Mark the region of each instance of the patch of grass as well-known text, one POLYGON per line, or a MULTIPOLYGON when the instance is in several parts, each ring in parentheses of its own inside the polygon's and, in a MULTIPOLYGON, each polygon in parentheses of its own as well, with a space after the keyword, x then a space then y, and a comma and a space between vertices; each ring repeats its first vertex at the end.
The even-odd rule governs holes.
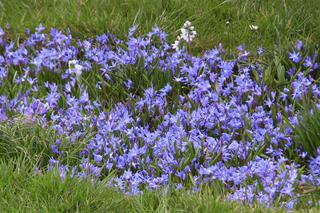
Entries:
POLYGON ((140 34, 148 32, 154 25, 158 25, 170 34, 172 41, 182 25, 187 20, 193 21, 199 36, 195 43, 197 52, 209 48, 221 42, 228 48, 233 48, 241 43, 246 44, 251 50, 261 46, 271 49, 283 50, 292 42, 300 38, 310 45, 314 45, 320 42, 320 18, 318 14, 320 7, 318 0, 308 0, 304 1, 296 0, 289 1, 283 0, 204 0, 200 1, 194 0, 185 1, 175 0, 60 0, 47 1, 43 0, 2 0, 0 4, 0 23, 3 28, 8 22, 17 36, 23 35, 25 27, 34 28, 41 22, 47 27, 56 27, 63 30, 69 28, 76 37, 89 37, 109 31, 120 36, 125 34, 132 25, 139 25, 140 34), (256 25, 260 28, 255 33, 250 30, 249 25, 256 25))
MULTIPOLYGON (((55 138, 55 132, 45 131, 39 126, 29 124, 22 124, 17 121, 15 124, 1 126, 0 143, 1 150, 0 157, 0 209, 5 212, 119 212, 283 212, 278 209, 266 209, 257 205, 250 207, 232 202, 225 202, 222 194, 218 195, 214 190, 208 187, 203 187, 198 193, 192 193, 185 191, 178 191, 162 190, 150 192, 146 191, 141 195, 136 196, 126 195, 107 186, 108 182, 113 175, 110 175, 101 180, 95 182, 73 178, 67 175, 63 182, 60 177, 57 169, 54 169, 50 172, 44 172, 46 167, 39 167, 39 161, 48 160, 49 152, 51 153, 50 144, 55 138), (35 174, 35 168, 39 171, 35 174)), ((77 148, 71 147, 69 153, 60 161, 72 160, 74 156, 71 152, 75 152, 77 148)))
MULTIPOLYGON (((33 123, 24 117, 20 117, 15 119, 15 123, 11 124, 6 124, 2 123, 0 126, 0 161, 10 163, 13 159, 14 161, 18 160, 30 166, 36 166, 41 169, 45 169, 48 164, 50 156, 54 156, 51 145, 56 144, 56 138, 62 139, 51 127, 47 127, 44 131, 44 128, 38 124, 33 123)), ((58 159, 62 162, 73 164, 80 161, 79 154, 82 145, 83 147, 85 143, 78 142, 74 143, 61 139, 61 146, 66 149, 64 156, 58 159)))
POLYGON ((251 208, 231 202, 225 202, 209 193, 202 193, 192 194, 185 192, 165 192, 161 191, 153 192, 146 192, 142 195, 136 196, 125 195, 114 190, 106 187, 107 178, 103 182, 93 183, 83 180, 67 178, 62 182, 56 170, 42 175, 34 175, 32 171, 33 168, 27 165, 22 161, 17 160, 6 163, 0 162, 0 209, 4 212, 263 212, 282 212, 279 210, 267 210, 260 207, 251 208))
POLYGON ((295 140, 297 144, 302 146, 305 151, 307 152, 309 157, 316 157, 317 155, 317 150, 320 146, 320 131, 319 133, 320 125, 320 110, 316 107, 308 107, 302 112, 301 117, 299 120, 299 124, 294 128, 295 134, 295 140))

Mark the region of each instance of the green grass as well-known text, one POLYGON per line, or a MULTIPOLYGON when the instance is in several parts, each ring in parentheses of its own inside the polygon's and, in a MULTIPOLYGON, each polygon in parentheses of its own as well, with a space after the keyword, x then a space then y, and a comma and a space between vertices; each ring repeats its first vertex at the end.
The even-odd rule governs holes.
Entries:
POLYGON ((195 45, 200 50, 209 48, 221 42, 228 48, 233 48, 241 43, 246 44, 250 49, 262 46, 271 50, 276 49, 280 51, 296 40, 301 39, 312 45, 318 44, 320 40, 320 17, 318 13, 320 5, 318 0, 241 0, 190 0, 186 1, 178 0, 54 0, 50 1, 44 0, 1 0, 0 5, 0 23, 3 27, 9 22, 15 35, 22 35, 26 27, 34 28, 41 22, 48 27, 56 27, 63 30, 70 28, 75 37, 89 37, 109 31, 121 37, 127 32, 129 27, 135 24, 139 25, 140 33, 146 33, 156 24, 170 34, 172 41, 178 30, 186 20, 192 21, 199 35, 195 45), (259 26, 258 32, 253 32, 248 28, 252 24, 259 26), (231 24, 226 24, 227 20, 231 24))
POLYGON ((227 203, 209 193, 204 193, 192 194, 185 192, 147 192, 139 196, 133 196, 125 195, 105 186, 106 181, 94 184, 87 181, 75 179, 67 178, 62 182, 56 171, 42 175, 33 175, 33 168, 25 164, 24 161, 17 160, 10 163, 0 163, 0 206, 1 212, 246 212, 282 212, 279 210, 264 210, 260 207, 249 208, 230 202, 227 203))
MULTIPOLYGON (((106 185, 112 174, 94 183, 88 181, 68 177, 62 182, 56 169, 49 173, 45 172, 51 145, 57 136, 49 130, 45 131, 39 126, 33 125, 26 123, 22 124, 23 118, 18 118, 15 124, 9 125, 1 125, 0 130, 0 206, 1 212, 262 212, 263 208, 256 206, 252 208, 238 204, 229 202, 224 202, 220 197, 213 194, 209 189, 204 190, 200 193, 192 194, 187 192, 169 191, 146 192, 142 195, 138 196, 130 196, 116 191, 106 185), (40 171, 36 176, 34 173, 36 166, 40 171)), ((58 159, 62 161, 69 161, 68 164, 78 164, 75 162, 69 162, 79 160, 77 150, 78 144, 73 144, 66 153, 65 157, 58 159)))
MULTIPOLYGON (((45 172, 51 145, 57 136, 49 130, 45 131, 39 126, 27 124, 21 124, 22 119, 11 125, 1 125, 0 130, 0 205, 1 212, 241 212, 245 213, 254 212, 285 212, 280 209, 267 209, 257 205, 249 206, 224 200, 224 195, 209 187, 205 186, 197 193, 192 193, 185 191, 171 191, 167 189, 151 192, 145 191, 142 195, 136 196, 130 196, 119 192, 107 186, 107 183, 114 174, 109 174, 95 183, 88 181, 78 179, 67 176, 65 180, 61 181, 58 171, 55 169, 49 173, 45 172), (37 166, 38 172, 36 176, 34 172, 37 166)), ((74 144, 66 150, 66 155, 58 160, 71 165, 78 164, 77 151, 79 144, 74 144)), ((62 146, 66 145, 62 141, 62 146)))
POLYGON ((299 124, 294 128, 295 134, 295 141, 296 139, 298 145, 301 145, 308 154, 308 157, 317 157, 317 148, 320 147, 320 131, 319 133, 320 125, 320 111, 317 107, 313 106, 309 107, 305 107, 307 108, 301 113, 301 117, 299 120, 299 124), (312 110, 312 113, 309 112, 312 110))
MULTIPOLYGON (((250 207, 231 202, 224 202, 221 196, 209 188, 205 188, 198 193, 194 193, 174 191, 166 191, 144 192, 144 194, 139 196, 130 196, 116 191, 105 185, 113 174, 110 174, 102 179, 94 183, 87 181, 68 177, 62 182, 56 169, 49 173, 45 172, 50 150, 50 144, 54 142, 56 135, 49 130, 45 131, 39 126, 31 125, 27 123, 21 124, 22 118, 19 118, 15 124, 11 125, 1 125, 0 132, 0 210, 6 212, 282 212, 279 210, 268 210, 258 206, 250 207), (36 167, 40 171, 36 176, 34 173, 36 167)), ((58 158, 61 162, 65 162, 70 165, 79 163, 73 161, 77 161, 77 148, 80 144, 73 144, 62 158, 58 158)))

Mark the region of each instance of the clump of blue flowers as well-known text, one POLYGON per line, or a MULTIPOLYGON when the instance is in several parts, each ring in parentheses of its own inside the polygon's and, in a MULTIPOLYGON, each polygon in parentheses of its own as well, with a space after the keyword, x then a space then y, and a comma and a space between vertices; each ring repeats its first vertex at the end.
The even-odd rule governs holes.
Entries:
MULTIPOLYGON (((26 39, 15 44, 0 27, 0 121, 8 123, 19 122, 38 125, 54 130, 59 137, 54 144, 50 144, 52 155, 46 167, 47 171, 58 168, 62 180, 68 175, 77 178, 101 179, 112 173, 116 175, 108 184, 127 193, 137 194, 145 190, 156 190, 164 187, 183 188, 198 191, 204 184, 213 187, 221 183, 228 199, 251 204, 256 203, 269 207, 278 206, 292 208, 300 202, 300 198, 307 190, 306 186, 316 189, 320 184, 320 151, 317 157, 308 157, 301 146, 295 146, 292 127, 297 126, 299 111, 307 100, 317 105, 320 97, 318 59, 317 53, 311 56, 305 55, 302 42, 298 41, 296 46, 289 55, 287 69, 280 82, 275 75, 273 82, 266 82, 266 65, 260 62, 264 52, 260 47, 257 53, 248 52, 242 45, 232 53, 227 53, 221 45, 198 55, 192 55, 189 49, 177 42, 173 46, 168 42, 166 33, 155 27, 145 36, 135 36, 137 27, 131 28, 125 41, 108 33, 84 40, 72 38, 71 32, 65 34, 54 28, 48 33, 41 24, 34 32, 26 30, 26 39), (69 164, 63 160, 66 156, 65 147, 80 146, 78 163, 69 164)), ((196 34, 191 23, 187 21, 180 36, 189 44, 196 34), (191 31, 187 36, 186 27, 191 31)))

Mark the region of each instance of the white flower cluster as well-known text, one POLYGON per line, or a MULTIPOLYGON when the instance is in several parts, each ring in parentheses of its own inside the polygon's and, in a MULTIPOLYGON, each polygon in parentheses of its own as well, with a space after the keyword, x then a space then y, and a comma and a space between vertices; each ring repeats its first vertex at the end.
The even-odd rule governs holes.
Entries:
POLYGON ((77 79, 78 78, 79 78, 82 73, 83 67, 82 65, 78 64, 78 61, 76 60, 72 60, 68 62, 69 69, 74 73, 75 73, 77 79))
POLYGON ((173 49, 179 50, 179 46, 182 40, 185 40, 188 44, 192 42, 192 40, 196 37, 197 33, 194 29, 194 25, 193 27, 190 21, 186 21, 181 29, 181 34, 179 36, 178 35, 176 40, 172 45, 173 49))

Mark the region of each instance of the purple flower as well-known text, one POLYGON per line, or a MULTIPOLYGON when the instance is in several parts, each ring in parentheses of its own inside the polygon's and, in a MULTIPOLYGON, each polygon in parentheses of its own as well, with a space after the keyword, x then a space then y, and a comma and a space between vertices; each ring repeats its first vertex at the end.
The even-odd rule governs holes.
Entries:
POLYGON ((1 27, 0 28, 0 37, 4 36, 5 34, 5 33, 1 27))
POLYGON ((259 47, 257 52, 259 56, 263 55, 264 51, 262 47, 259 47))
POLYGON ((306 58, 303 64, 305 67, 310 68, 313 66, 313 62, 311 57, 310 56, 306 57, 306 58))
POLYGON ((51 145, 51 149, 54 154, 58 154, 59 153, 58 148, 58 146, 56 145, 51 145))
POLYGON ((299 52, 291 52, 289 55, 289 59, 291 59, 295 64, 296 62, 296 64, 300 62, 301 58, 301 56, 299 52))
POLYGON ((93 153, 94 159, 95 162, 100 163, 102 160, 102 156, 98 154, 93 153))
POLYGON ((300 40, 298 40, 296 44, 296 47, 297 51, 301 51, 303 44, 304 43, 300 40))
POLYGON ((132 85, 133 82, 129 79, 125 82, 125 87, 128 89, 130 89, 132 85))

